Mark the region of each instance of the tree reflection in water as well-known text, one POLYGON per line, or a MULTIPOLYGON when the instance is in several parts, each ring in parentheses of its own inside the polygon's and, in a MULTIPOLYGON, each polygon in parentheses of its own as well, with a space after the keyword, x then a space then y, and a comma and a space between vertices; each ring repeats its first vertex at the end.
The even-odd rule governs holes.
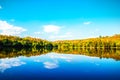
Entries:
POLYGON ((54 52, 62 54, 71 54, 84 55, 93 57, 106 58, 112 58, 116 60, 120 60, 120 50, 116 49, 97 49, 83 48, 66 48, 62 49, 52 48, 42 48, 38 49, 34 48, 22 49, 8 48, 3 48, 5 49, 0 49, 0 58, 8 58, 22 56, 27 56, 27 57, 40 55, 49 53, 50 52, 54 52))

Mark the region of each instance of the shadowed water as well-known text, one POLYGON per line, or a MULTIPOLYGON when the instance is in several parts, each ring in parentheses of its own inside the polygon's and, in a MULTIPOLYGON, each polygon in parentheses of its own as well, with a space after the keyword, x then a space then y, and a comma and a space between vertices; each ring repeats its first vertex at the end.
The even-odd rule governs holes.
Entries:
POLYGON ((33 49, 27 50, 19 50, 9 49, 7 50, 1 50, 0 53, 0 80, 78 80, 82 79, 87 80, 119 80, 120 78, 120 51, 118 50, 94 50, 84 49, 58 50, 55 49, 51 50, 41 49, 37 50, 33 49))

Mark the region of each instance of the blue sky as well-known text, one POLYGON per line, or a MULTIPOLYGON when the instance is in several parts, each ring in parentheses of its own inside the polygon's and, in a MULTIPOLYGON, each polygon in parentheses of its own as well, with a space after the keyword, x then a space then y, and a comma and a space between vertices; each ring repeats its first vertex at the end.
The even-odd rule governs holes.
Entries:
POLYGON ((109 35, 117 34, 120 33, 120 0, 0 0, 0 34, 11 35, 15 35, 23 37, 28 36, 36 37, 49 40, 56 40, 61 39, 59 40, 68 39, 80 39, 92 37, 97 37, 100 35, 104 36, 109 35))

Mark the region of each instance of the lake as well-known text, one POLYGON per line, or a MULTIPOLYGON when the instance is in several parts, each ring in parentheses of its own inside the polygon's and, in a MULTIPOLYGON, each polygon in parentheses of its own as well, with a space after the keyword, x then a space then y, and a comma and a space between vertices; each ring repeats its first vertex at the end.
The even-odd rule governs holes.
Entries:
POLYGON ((55 51, 55 50, 48 52, 44 50, 42 53, 39 51, 26 51, 22 50, 22 51, 15 52, 17 51, 0 51, 0 80, 81 80, 79 79, 86 80, 120 80, 120 50, 115 50, 103 53, 103 51, 95 53, 90 52, 90 51, 86 53, 83 51, 79 52, 73 51, 55 51), (24 54, 21 54, 22 53, 24 54))

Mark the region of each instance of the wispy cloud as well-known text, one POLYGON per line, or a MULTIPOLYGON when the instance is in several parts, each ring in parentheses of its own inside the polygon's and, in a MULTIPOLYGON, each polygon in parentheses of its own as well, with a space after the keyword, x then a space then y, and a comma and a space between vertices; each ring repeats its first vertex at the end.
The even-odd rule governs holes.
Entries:
POLYGON ((39 35, 43 34, 43 32, 34 32, 35 35, 39 35))
POLYGON ((44 25, 43 28, 44 28, 44 32, 49 33, 58 33, 60 30, 60 26, 52 25, 44 25))
POLYGON ((86 25, 88 25, 92 23, 89 21, 87 22, 82 23, 86 25))
POLYGON ((60 39, 58 40, 64 39, 68 39, 74 36, 72 34, 71 32, 66 32, 65 34, 59 35, 52 35, 48 37, 53 40, 57 40, 60 39))
POLYGON ((27 30, 21 27, 15 26, 10 24, 5 21, 0 20, 0 29, 1 33, 0 34, 7 35, 18 35, 25 31, 27 30))

